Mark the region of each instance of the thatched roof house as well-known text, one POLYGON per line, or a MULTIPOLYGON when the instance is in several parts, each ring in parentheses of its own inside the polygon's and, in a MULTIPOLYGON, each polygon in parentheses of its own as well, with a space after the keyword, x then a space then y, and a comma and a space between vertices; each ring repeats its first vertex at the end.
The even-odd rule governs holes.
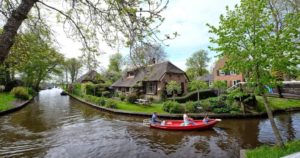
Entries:
POLYGON ((188 79, 184 71, 180 69, 170 62, 166 61, 161 63, 150 65, 146 67, 142 67, 126 72, 126 74, 114 83, 112 85, 113 88, 117 91, 125 93, 130 93, 137 90, 144 94, 148 97, 152 97, 158 99, 159 99, 159 94, 163 92, 167 83, 172 80, 176 81, 181 85, 182 91, 180 92, 184 93, 187 91, 187 87, 188 79))

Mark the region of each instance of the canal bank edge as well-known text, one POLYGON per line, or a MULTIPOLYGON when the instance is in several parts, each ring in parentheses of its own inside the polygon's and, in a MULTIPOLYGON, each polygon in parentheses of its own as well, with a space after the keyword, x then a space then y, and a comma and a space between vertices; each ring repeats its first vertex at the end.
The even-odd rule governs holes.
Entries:
MULTIPOLYGON (((263 118, 267 118, 267 113, 265 112, 260 112, 256 113, 236 114, 208 114, 204 113, 196 114, 191 113, 188 115, 196 119, 201 119, 206 115, 207 115, 211 118, 231 118, 236 119, 245 118, 259 118, 257 117, 263 118)), ((88 102, 69 93, 68 94, 69 96, 93 108, 103 111, 105 111, 117 114, 128 115, 146 117, 150 117, 153 115, 148 113, 134 112, 126 111, 114 109, 104 107, 88 102)), ((161 118, 165 118, 182 119, 182 114, 159 114, 160 119, 161 118)), ((288 112, 300 111, 300 107, 295 107, 297 108, 291 108, 283 110, 277 110, 273 111, 273 114, 278 114, 288 112)))
POLYGON ((17 111, 23 108, 31 102, 34 98, 33 96, 31 99, 25 101, 14 107, 7 110, 3 111, 0 112, 0 116, 3 116, 17 111))

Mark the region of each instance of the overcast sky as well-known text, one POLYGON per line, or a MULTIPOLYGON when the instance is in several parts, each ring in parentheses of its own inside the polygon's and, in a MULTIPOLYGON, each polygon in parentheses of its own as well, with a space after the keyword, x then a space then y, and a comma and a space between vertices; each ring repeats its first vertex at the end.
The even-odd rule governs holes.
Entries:
MULTIPOLYGON (((175 32, 179 32, 179 36, 175 39, 167 43, 169 44, 169 47, 165 47, 165 51, 166 51, 168 55, 168 59, 173 63, 179 67, 184 70, 186 69, 185 63, 187 58, 191 56, 194 52, 200 49, 204 49, 209 51, 209 57, 214 58, 215 53, 208 50, 209 40, 210 35, 207 28, 206 23, 217 25, 219 21, 220 14, 225 13, 225 7, 228 6, 231 8, 240 1, 238 0, 170 0, 169 6, 163 13, 163 15, 166 19, 160 29, 163 34, 175 32)), ((81 52, 79 50, 81 44, 74 42, 66 37, 61 29, 63 27, 57 27, 56 33, 58 34, 57 39, 61 45, 61 51, 65 56, 70 57, 76 57, 81 55, 81 52)), ((106 54, 101 55, 99 60, 102 67, 106 68, 108 64, 108 56, 118 51, 112 49, 108 47, 104 44, 102 44, 101 47, 106 54)), ((121 49, 121 54, 125 55, 129 54, 127 49, 121 49)), ((209 63, 209 69, 214 61, 214 60, 214 59, 209 63)))

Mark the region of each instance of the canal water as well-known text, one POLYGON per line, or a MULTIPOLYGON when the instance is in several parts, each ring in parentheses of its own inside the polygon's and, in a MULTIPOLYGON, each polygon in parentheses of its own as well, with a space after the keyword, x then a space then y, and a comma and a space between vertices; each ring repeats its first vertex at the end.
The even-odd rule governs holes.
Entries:
MULTIPOLYGON (((142 120, 146 118, 122 116, 99 111, 84 105, 77 101, 66 96, 60 96, 61 89, 54 89, 41 91, 34 101, 23 109, 15 113, 0 117, 0 157, 39 157, 68 158, 99 157, 104 158, 108 157, 115 158, 140 158, 187 157, 191 158, 195 157, 226 157, 230 158, 239 157, 239 149, 253 148, 262 144, 274 144, 274 138, 268 119, 225 119, 211 130, 202 131, 180 132, 164 131, 155 129, 151 129, 142 125, 142 120)), ((276 116, 276 121, 285 140, 300 139, 300 113, 288 113, 276 116)))

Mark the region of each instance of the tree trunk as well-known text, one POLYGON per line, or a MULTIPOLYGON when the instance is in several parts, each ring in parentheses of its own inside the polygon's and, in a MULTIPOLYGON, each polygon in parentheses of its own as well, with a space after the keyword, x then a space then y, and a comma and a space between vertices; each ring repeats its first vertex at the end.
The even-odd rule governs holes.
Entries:
POLYGON ((28 14, 30 10, 33 6, 38 0, 22 0, 21 4, 15 9, 17 10, 13 10, 5 25, 4 25, 2 34, 0 36, 0 63, 3 63, 7 56, 11 48, 15 41, 15 37, 17 34, 17 32, 22 23, 27 17, 28 14))
POLYGON ((281 88, 278 84, 276 87, 278 92, 279 98, 283 98, 282 91, 281 92, 281 88))
POLYGON ((239 97, 240 103, 241 109, 242 107, 243 114, 245 114, 246 113, 245 108, 245 104, 243 102, 242 97, 239 97))
MULTIPOLYGON (((271 110, 269 106, 269 103, 266 96, 264 92, 262 94, 264 105, 266 109, 269 120, 270 120, 271 126, 273 130, 276 140, 276 145, 277 145, 282 148, 284 147, 284 144, 282 138, 278 129, 274 120, 274 118, 271 110)), ((262 89, 263 89, 263 87, 259 87, 262 89)))
POLYGON ((200 101, 199 97, 199 93, 200 93, 198 89, 197 90, 197 99, 199 104, 199 99, 200 101))
POLYGON ((5 84, 7 84, 11 81, 11 77, 9 69, 11 67, 7 64, 6 63, 4 67, 6 68, 4 68, 5 72, 4 71, 5 77, 5 84))

